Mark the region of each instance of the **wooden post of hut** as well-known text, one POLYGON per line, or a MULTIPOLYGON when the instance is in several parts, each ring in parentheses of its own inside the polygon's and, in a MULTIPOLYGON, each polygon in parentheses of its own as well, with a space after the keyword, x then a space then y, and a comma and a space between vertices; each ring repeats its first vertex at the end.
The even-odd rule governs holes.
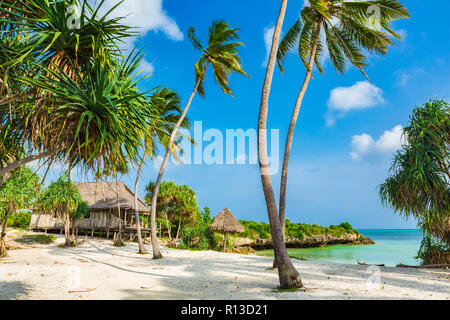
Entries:
POLYGON ((245 231, 245 229, 234 216, 229 210, 230 209, 226 208, 220 212, 214 219, 212 223, 209 227, 211 230, 216 231, 223 234, 224 238, 224 247, 223 251, 226 252, 226 240, 227 234, 241 233, 245 231))

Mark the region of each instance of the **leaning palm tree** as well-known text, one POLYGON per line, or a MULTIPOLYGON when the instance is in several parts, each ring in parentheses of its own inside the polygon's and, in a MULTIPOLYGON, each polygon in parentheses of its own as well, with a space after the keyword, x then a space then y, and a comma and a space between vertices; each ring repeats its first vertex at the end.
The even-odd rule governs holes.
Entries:
POLYGON ((277 50, 287 5, 287 0, 282 0, 278 18, 274 32, 262 93, 258 123, 258 150, 260 173, 270 224, 275 258, 279 260, 278 269, 280 288, 284 289, 291 288, 302 288, 303 286, 300 276, 289 257, 283 239, 280 221, 278 215, 278 210, 269 170, 269 162, 267 150, 267 119, 268 115, 270 91, 276 62, 277 50))
POLYGON ((232 42, 240 38, 237 33, 239 29, 233 29, 224 21, 213 21, 209 29, 208 44, 206 48, 202 45, 200 40, 195 36, 195 30, 192 26, 188 32, 194 48, 202 52, 201 57, 195 65, 196 84, 184 109, 182 114, 173 130, 167 147, 165 156, 162 162, 151 201, 151 229, 153 253, 153 259, 163 258, 157 242, 156 233, 156 218, 157 198, 163 175, 171 153, 177 134, 178 130, 185 118, 193 99, 197 92, 203 97, 205 93, 203 86, 208 65, 212 65, 214 75, 217 82, 225 94, 232 95, 232 91, 229 85, 229 77, 232 71, 247 76, 241 65, 241 60, 238 54, 238 48, 244 45, 240 42, 232 42))
POLYGON ((279 67, 283 71, 283 64, 285 56, 292 50, 294 46, 298 46, 298 53, 306 69, 306 73, 293 110, 286 141, 281 177, 279 207, 279 216, 283 234, 285 235, 286 194, 289 162, 295 129, 303 99, 313 73, 314 64, 320 73, 324 73, 321 62, 323 56, 327 50, 336 72, 344 73, 347 62, 358 68, 367 77, 363 69, 366 65, 366 60, 363 51, 385 55, 388 50, 388 46, 393 45, 391 37, 402 39, 390 27, 391 22, 397 20, 409 17, 408 11, 403 3, 396 0, 352 1, 337 0, 329 1, 312 0, 301 11, 300 17, 287 33, 280 44, 277 56, 279 67), (379 16, 372 17, 372 10, 379 10, 379 16), (379 18, 379 21, 374 21, 373 18, 379 18))
MULTIPOLYGON (((150 98, 149 105, 158 116, 153 119, 152 120, 155 125, 143 133, 143 144, 144 152, 136 174, 134 204, 135 202, 135 215, 137 235, 139 247, 139 254, 147 254, 143 241, 141 231, 138 204, 138 196, 139 180, 146 157, 155 158, 156 154, 156 142, 160 142, 163 146, 167 146, 170 135, 182 112, 180 105, 180 99, 177 93, 167 88, 163 88, 156 91, 150 98)), ((182 124, 183 127, 187 128, 187 120, 186 118, 182 124)), ((175 151, 172 156, 177 156, 175 151)))

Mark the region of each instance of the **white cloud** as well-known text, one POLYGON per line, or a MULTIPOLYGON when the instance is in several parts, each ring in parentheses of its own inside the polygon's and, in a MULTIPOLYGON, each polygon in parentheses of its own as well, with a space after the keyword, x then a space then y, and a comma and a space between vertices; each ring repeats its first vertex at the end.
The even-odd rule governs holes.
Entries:
MULTIPOLYGON (((156 31, 154 32, 162 31, 171 39, 178 41, 183 40, 184 36, 175 21, 169 17, 165 10, 163 8, 163 0, 128 0, 117 7, 111 14, 112 17, 125 17, 122 23, 138 28, 141 33, 145 35, 148 31, 156 31)), ((103 6, 103 11, 111 9, 115 5, 117 4, 117 0, 106 0, 103 6)))
MULTIPOLYGON (((161 31, 169 38, 176 41, 180 41, 184 39, 184 36, 177 24, 175 20, 171 18, 163 8, 163 0, 128 0, 119 6, 111 13, 110 17, 124 17, 121 23, 137 28, 141 35, 144 36, 150 31, 157 32, 161 31)), ((105 0, 100 13, 102 16, 115 5, 117 4, 118 0, 105 0)), ((144 61, 142 65, 144 73, 152 73, 154 69, 153 65, 148 61, 144 61)), ((128 51, 135 43, 137 38, 132 38, 128 40, 127 47, 128 51)), ((98 0, 95 2, 99 4, 98 0)))
POLYGON ((369 152, 369 151, 374 144, 375 143, 373 139, 370 135, 366 134, 361 134, 363 135, 356 135, 352 137, 352 141, 351 146, 354 151, 350 153, 350 157, 351 156, 353 160, 357 161, 361 160, 362 156, 363 155, 369 152))
POLYGON ((143 72, 149 74, 150 74, 154 72, 154 67, 152 63, 145 60, 144 59, 141 63, 141 67, 143 72))
POLYGON ((399 29, 401 30, 397 30, 396 32, 402 39, 402 41, 405 41, 406 40, 408 35, 407 30, 403 29, 399 29))
POLYGON ((421 68, 412 68, 414 69, 404 70, 399 70, 397 74, 398 81, 398 85, 399 85, 403 87, 407 85, 409 81, 410 80, 415 78, 420 74, 424 72, 425 71, 421 68))
POLYGON ((402 125, 396 125, 392 130, 387 130, 375 141, 371 135, 364 133, 360 135, 356 135, 352 137, 351 147, 353 151, 349 153, 351 157, 354 161, 360 161, 367 158, 392 153, 400 149, 402 145, 406 142, 403 133, 404 131, 402 125))
POLYGON ((328 111, 326 116, 327 120, 327 125, 332 126, 335 122, 337 117, 341 117, 345 116, 347 112, 354 110, 359 110, 371 108, 384 102, 382 90, 374 85, 366 81, 356 82, 353 86, 347 87, 337 87, 330 92, 330 96, 327 103, 328 107, 328 111))
POLYGON ((262 64, 263 67, 266 67, 268 63, 270 53, 272 45, 274 30, 275 32, 275 27, 273 26, 269 27, 265 27, 264 30, 264 39, 266 50, 266 57, 263 63, 262 64))

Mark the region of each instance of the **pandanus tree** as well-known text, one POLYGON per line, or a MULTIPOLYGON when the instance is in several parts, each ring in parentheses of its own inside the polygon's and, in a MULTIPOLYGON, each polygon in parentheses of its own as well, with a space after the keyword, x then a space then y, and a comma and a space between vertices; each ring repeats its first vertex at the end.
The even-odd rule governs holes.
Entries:
POLYGON ((436 237, 450 246, 450 188, 449 184, 450 178, 449 164, 450 154, 449 148, 450 144, 450 106, 448 102, 441 100, 430 100, 422 106, 416 108, 410 118, 410 124, 403 130, 406 141, 401 150, 395 155, 389 176, 379 188, 379 193, 384 204, 390 206, 397 212, 406 217, 412 217, 418 220, 419 225, 426 235, 423 244, 430 241, 427 236, 436 237))
POLYGON ((156 212, 158 195, 164 172, 170 157, 178 131, 186 116, 196 93, 203 97, 205 95, 204 84, 207 69, 211 64, 215 79, 224 93, 232 95, 232 91, 229 85, 229 76, 233 72, 247 76, 241 65, 241 60, 238 54, 238 48, 244 45, 240 42, 236 42, 239 38, 238 33, 239 29, 233 29, 224 21, 213 21, 209 28, 208 43, 205 48, 195 34, 195 29, 191 27, 187 33, 195 49, 201 51, 201 57, 195 65, 195 73, 196 83, 182 114, 172 131, 154 188, 150 205, 151 207, 151 232, 153 252, 153 258, 158 259, 162 258, 156 235, 156 212))
POLYGON ((0 259, 8 256, 5 243, 6 231, 8 218, 19 210, 28 209, 32 202, 37 196, 41 186, 40 183, 40 177, 35 174, 29 167, 23 166, 13 171, 10 179, 7 180, 0 188, 0 224, 1 228, 0 241, 0 259))
MULTIPOLYGON (((0 91, 0 114, 9 114, 9 123, 14 123, 14 131, 21 133, 22 141, 28 151, 23 157, 12 162, 0 169, 0 176, 4 177, 19 166, 35 160, 47 157, 64 157, 74 141, 65 137, 63 128, 71 121, 64 117, 54 118, 54 107, 58 107, 60 102, 54 96, 44 89, 34 87, 35 82, 23 81, 17 78, 40 79, 42 83, 44 78, 51 80, 59 79, 61 74, 79 84, 79 80, 86 73, 92 74, 92 60, 100 60, 99 64, 105 69, 114 65, 121 54, 118 45, 132 33, 129 27, 121 24, 120 19, 107 17, 116 6, 103 16, 99 16, 98 13, 104 1, 100 2, 97 7, 91 8, 86 0, 80 5, 78 1, 17 0, 2 2, 0 6, 0 27, 2 31, 1 46, 6 48, 10 44, 14 44, 10 49, 0 55, 2 61, 1 78, 14 84, 19 83, 12 94, 6 90, 0 91), (69 24, 68 9, 77 4, 82 10, 76 24, 69 24)), ((2 122, 2 126, 9 124, 2 122)))
POLYGON ((82 199, 77 187, 68 179, 68 174, 61 175, 57 181, 52 183, 40 193, 34 204, 36 210, 45 214, 50 214, 54 215, 64 222, 65 242, 65 247, 71 247, 76 246, 76 239, 74 239, 70 233, 71 227, 71 222, 83 217, 87 214, 87 207, 85 203, 83 203, 82 199), (80 214, 81 211, 84 214, 80 214))
POLYGON ((329 1, 311 0, 302 10, 299 18, 286 34, 280 43, 277 55, 278 65, 283 72, 283 63, 286 56, 296 47, 299 56, 306 69, 306 73, 294 106, 287 135, 281 175, 279 207, 279 215, 283 236, 285 235, 286 196, 289 162, 295 130, 301 106, 315 66, 320 73, 324 73, 321 62, 327 51, 331 62, 337 72, 344 73, 347 64, 351 64, 362 72, 365 77, 367 76, 363 68, 367 65, 366 61, 365 52, 386 55, 389 46, 393 45, 392 38, 402 39, 391 28, 391 22, 409 17, 408 10, 402 2, 395 0, 353 1, 335 0, 329 1))

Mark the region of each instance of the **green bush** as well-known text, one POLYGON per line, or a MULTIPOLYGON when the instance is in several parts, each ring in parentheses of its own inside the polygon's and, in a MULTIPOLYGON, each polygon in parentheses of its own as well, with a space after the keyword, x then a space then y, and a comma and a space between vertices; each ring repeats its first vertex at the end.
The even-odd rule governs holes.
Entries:
MULTIPOLYGON (((337 237, 341 236, 346 233, 355 233, 359 235, 358 231, 352 229, 352 225, 348 222, 344 222, 339 225, 332 225, 329 227, 320 226, 316 224, 311 225, 299 223, 294 223, 289 220, 286 220, 286 235, 300 239, 304 239, 305 235, 311 237, 315 235, 333 235, 337 237)), ((270 225, 266 223, 260 223, 252 221, 240 221, 246 230, 238 236, 251 238, 258 237, 266 239, 271 237, 270 225)))
POLYGON ((35 243, 42 244, 49 244, 53 242, 57 239, 54 235, 48 234, 34 234, 32 235, 24 235, 16 239, 16 241, 25 244, 37 244, 35 243))
POLYGON ((181 232, 180 248, 185 249, 191 249, 212 250, 216 249, 217 245, 216 238, 214 232, 207 227, 203 226, 201 227, 184 227, 181 232))
POLYGON ((450 264, 450 245, 444 242, 437 238, 425 234, 421 244, 420 248, 416 257, 421 263, 422 265, 443 264, 450 264))
POLYGON ((17 228, 26 229, 30 226, 32 212, 30 211, 19 211, 13 215, 8 218, 8 226, 12 228, 17 228))
POLYGON ((346 230, 350 231, 354 229, 353 228, 351 224, 347 222, 344 222, 339 225, 346 230))

